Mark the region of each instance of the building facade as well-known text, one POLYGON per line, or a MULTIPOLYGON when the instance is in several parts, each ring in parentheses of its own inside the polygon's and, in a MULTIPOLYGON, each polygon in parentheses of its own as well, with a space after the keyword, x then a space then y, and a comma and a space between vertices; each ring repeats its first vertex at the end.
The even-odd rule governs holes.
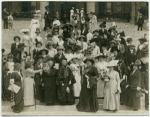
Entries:
POLYGON ((54 1, 56 2, 44 1, 28 1, 20 2, 16 1, 18 2, 2 2, 2 7, 6 7, 8 12, 18 13, 27 12, 33 12, 36 10, 41 10, 42 16, 44 15, 45 10, 45 6, 49 6, 51 12, 52 12, 56 13, 54 12, 58 11, 61 17, 65 11, 68 11, 68 13, 73 6, 76 10, 77 8, 79 9, 84 8, 86 13, 94 12, 101 18, 102 15, 105 14, 112 14, 117 16, 118 18, 120 14, 123 14, 119 17, 122 17, 127 14, 130 14, 131 18, 131 22, 136 22, 138 18, 138 9, 141 7, 148 7, 148 2, 78 2, 62 2, 54 1))

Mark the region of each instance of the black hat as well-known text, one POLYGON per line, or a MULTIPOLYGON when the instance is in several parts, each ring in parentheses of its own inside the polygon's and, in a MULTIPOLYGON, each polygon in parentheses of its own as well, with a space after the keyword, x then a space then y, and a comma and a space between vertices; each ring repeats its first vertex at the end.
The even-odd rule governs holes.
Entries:
POLYGON ((94 61, 92 57, 89 57, 87 58, 82 62, 87 63, 85 62, 90 61, 93 65, 94 63, 94 61))
POLYGON ((102 23, 99 25, 99 27, 104 28, 106 27, 106 24, 102 23))
POLYGON ((80 41, 82 37, 83 39, 84 37, 84 41, 86 41, 86 39, 84 35, 81 35, 79 38, 80 41))
POLYGON ((141 38, 138 40, 145 42, 147 42, 147 39, 145 38, 141 38))
POLYGON ((47 37, 53 37, 53 35, 52 34, 48 34, 47 37))
POLYGON ((68 31, 68 27, 69 26, 65 25, 61 28, 64 29, 65 27, 68 31))
POLYGON ((14 39, 15 42, 16 38, 18 38, 20 42, 20 37, 19 36, 15 36, 14 39))
POLYGON ((42 47, 42 43, 38 41, 36 44, 36 48, 39 43, 42 47))
POLYGON ((98 32, 99 34, 99 31, 98 30, 94 30, 93 33, 98 32))
POLYGON ((6 52, 5 51, 5 49, 2 49, 2 53, 6 52))
POLYGON ((46 10, 49 9, 49 6, 46 6, 45 8, 46 10))
POLYGON ((125 41, 129 42, 134 40, 131 38, 126 38, 128 39, 125 41))
POLYGON ((48 52, 48 51, 45 47, 45 49, 43 49, 39 51, 39 55, 42 55, 42 52, 45 51, 47 56, 48 52))
POLYGON ((123 31, 119 33, 121 35, 119 36, 125 37, 125 32, 123 31))

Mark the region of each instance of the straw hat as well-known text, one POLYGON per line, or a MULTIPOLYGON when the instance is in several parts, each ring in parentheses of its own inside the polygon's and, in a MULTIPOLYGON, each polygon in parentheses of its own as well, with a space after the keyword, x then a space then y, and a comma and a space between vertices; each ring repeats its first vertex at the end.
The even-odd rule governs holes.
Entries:
POLYGON ((25 33, 26 32, 30 32, 30 29, 21 29, 20 32, 25 33))

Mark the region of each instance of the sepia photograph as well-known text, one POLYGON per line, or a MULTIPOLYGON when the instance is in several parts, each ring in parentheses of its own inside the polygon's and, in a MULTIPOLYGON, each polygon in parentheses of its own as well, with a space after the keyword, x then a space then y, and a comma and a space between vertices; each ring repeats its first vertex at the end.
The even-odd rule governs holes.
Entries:
POLYGON ((1 6, 1 75, 1 116, 104 116, 149 116, 149 1, 2 1, 1 6))

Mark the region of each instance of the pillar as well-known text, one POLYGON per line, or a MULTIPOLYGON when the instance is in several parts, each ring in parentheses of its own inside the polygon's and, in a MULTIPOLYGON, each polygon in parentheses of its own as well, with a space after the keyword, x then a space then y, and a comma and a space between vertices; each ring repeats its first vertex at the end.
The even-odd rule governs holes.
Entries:
POLYGON ((42 18, 44 18, 44 14, 46 10, 45 11, 45 6, 49 6, 49 1, 42 1, 44 2, 40 2, 40 8, 42 16, 42 18))
POLYGON ((87 2, 87 13, 94 12, 95 12, 95 2, 87 2))
POLYGON ((134 24, 135 24, 135 11, 136 13, 135 8, 135 2, 130 3, 132 4, 131 7, 131 23, 134 24))

